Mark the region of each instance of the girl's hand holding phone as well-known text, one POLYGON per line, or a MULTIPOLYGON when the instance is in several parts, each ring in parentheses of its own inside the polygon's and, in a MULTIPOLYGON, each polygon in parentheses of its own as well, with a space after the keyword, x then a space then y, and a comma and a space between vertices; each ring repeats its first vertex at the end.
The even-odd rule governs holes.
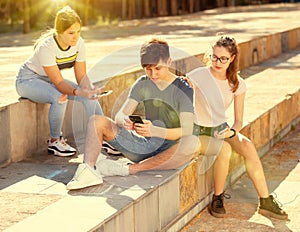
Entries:
POLYGON ((222 139, 229 138, 231 135, 232 134, 230 128, 228 128, 224 129, 225 130, 219 132, 215 131, 214 136, 215 138, 222 139))
POLYGON ((95 94, 93 94, 91 98, 94 99, 101 97, 110 95, 110 94, 114 91, 110 90, 103 91, 102 88, 98 88, 100 89, 97 89, 95 94))
POLYGON ((227 137, 231 136, 230 128, 228 124, 226 122, 224 123, 218 127, 218 130, 214 131, 214 137, 220 139, 229 138, 227 137))

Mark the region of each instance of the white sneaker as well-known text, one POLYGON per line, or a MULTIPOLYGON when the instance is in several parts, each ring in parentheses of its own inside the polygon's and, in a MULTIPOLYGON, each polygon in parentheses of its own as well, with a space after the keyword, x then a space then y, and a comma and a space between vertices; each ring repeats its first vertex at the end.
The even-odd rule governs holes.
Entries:
POLYGON ((102 149, 109 155, 121 155, 123 154, 108 143, 105 141, 103 141, 102 145, 102 149))
POLYGON ((97 163, 100 161, 108 158, 108 156, 103 154, 100 152, 97 158, 96 164, 97 163))
POLYGON ((95 185, 101 184, 104 182, 103 181, 102 177, 95 172, 95 170, 88 165, 84 163, 81 164, 80 163, 71 181, 67 184, 66 188, 69 190, 79 189, 95 185))
POLYGON ((104 177, 107 176, 114 176, 118 175, 121 176, 125 176, 129 175, 129 165, 124 164, 108 159, 101 159, 103 160, 98 160, 100 161, 96 163, 96 172, 102 176, 104 177))
POLYGON ((76 153, 76 149, 72 147, 68 144, 66 143, 67 139, 66 141, 61 135, 60 139, 57 140, 53 142, 52 143, 50 138, 48 141, 48 152, 58 156, 71 156, 75 154, 76 153))

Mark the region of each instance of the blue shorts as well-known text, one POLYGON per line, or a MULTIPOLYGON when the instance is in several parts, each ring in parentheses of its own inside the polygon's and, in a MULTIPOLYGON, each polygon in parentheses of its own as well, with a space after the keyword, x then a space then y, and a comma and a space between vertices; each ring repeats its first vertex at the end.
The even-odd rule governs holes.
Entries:
POLYGON ((117 136, 112 140, 107 142, 119 151, 122 152, 125 157, 132 161, 136 163, 158 154, 166 150, 175 144, 177 141, 162 139, 164 138, 152 137, 144 137, 139 135, 134 131, 129 131, 123 128, 119 128, 117 136))

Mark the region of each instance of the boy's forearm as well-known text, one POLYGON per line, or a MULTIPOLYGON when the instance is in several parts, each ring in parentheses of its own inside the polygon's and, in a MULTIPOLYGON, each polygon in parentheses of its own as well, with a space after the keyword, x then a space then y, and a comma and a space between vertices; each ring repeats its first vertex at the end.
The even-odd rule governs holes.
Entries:
POLYGON ((115 121, 118 126, 121 127, 123 126, 124 118, 125 116, 123 112, 118 112, 115 117, 115 121))
POLYGON ((193 131, 194 119, 194 114, 190 112, 182 112, 180 115, 181 127, 177 128, 168 128, 154 127, 153 131, 151 131, 151 133, 153 137, 157 137, 164 138, 170 140, 177 140, 181 138, 182 137, 192 135, 193 131))
POLYGON ((192 133, 192 129, 176 128, 168 128, 154 127, 152 133, 151 131, 152 137, 158 137, 170 140, 177 140, 184 136, 191 135, 192 133))

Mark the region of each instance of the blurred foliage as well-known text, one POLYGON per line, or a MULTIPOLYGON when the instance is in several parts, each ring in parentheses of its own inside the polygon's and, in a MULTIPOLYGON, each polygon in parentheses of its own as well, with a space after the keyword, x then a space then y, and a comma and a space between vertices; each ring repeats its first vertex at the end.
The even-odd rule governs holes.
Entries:
POLYGON ((130 19, 148 17, 153 17, 191 13, 202 10, 223 6, 244 5, 283 2, 278 0, 169 0, 165 1, 166 5, 159 4, 159 0, 0 0, 0 33, 9 32, 20 32, 27 33, 39 30, 45 30, 53 27, 56 11, 66 5, 70 5, 80 16, 84 26, 89 25, 104 26, 118 23, 120 19, 130 19), (175 3, 178 8, 172 11, 171 3, 175 3))
POLYGON ((84 25, 86 25, 90 22, 97 22, 97 14, 95 8, 93 4, 96 0, 32 0, 0 0, 0 33, 12 31, 17 31, 22 30, 23 25, 26 21, 25 18, 28 17, 28 27, 29 31, 34 31, 39 30, 46 29, 53 26, 55 15, 58 9, 59 9, 66 5, 69 5, 76 10, 76 11, 80 16, 84 25))

